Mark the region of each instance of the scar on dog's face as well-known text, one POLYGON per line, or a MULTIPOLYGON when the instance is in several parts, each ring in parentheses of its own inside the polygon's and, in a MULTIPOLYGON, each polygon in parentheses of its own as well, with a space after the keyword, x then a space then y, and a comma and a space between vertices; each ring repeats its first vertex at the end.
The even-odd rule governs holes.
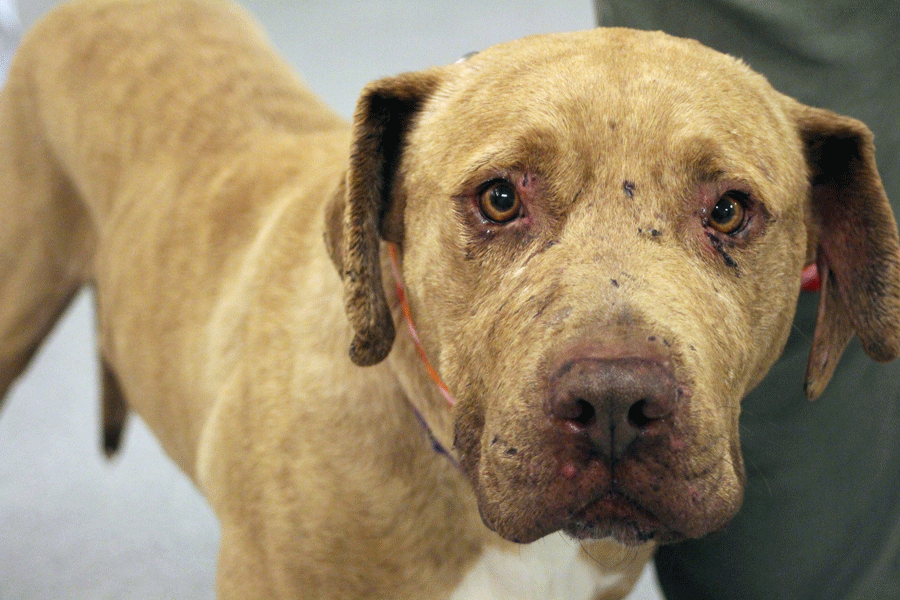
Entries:
POLYGON ((824 285, 806 380, 807 392, 813 398, 823 390, 847 341, 855 333, 875 360, 890 360, 900 352, 898 248, 896 226, 876 170, 870 131, 858 121, 802 105, 780 94, 740 62, 692 42, 652 33, 601 29, 588 32, 529 38, 489 49, 458 65, 377 81, 365 90, 358 109, 346 195, 333 205, 326 234, 331 254, 345 282, 347 315, 356 334, 351 355, 360 365, 378 362, 390 351, 395 331, 382 289, 379 236, 399 245, 408 297, 426 350, 455 396, 455 451, 475 491, 484 522, 508 540, 527 542, 561 529, 577 537, 613 537, 625 543, 698 537, 725 526, 741 505, 744 471, 737 428, 741 400, 763 377, 780 353, 790 330, 804 265, 816 260, 824 285))

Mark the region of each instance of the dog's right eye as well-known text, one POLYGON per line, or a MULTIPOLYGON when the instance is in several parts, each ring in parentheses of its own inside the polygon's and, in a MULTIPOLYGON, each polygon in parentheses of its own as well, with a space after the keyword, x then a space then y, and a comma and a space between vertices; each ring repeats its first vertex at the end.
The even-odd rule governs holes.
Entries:
POLYGON ((708 224, 714 229, 722 233, 730 235, 734 234, 740 230, 746 223, 747 209, 747 195, 742 192, 734 191, 730 191, 723 195, 710 213, 708 220, 708 224))
POLYGON ((519 217, 522 209, 520 197, 514 185, 505 180, 499 180, 490 183, 479 195, 479 210, 485 218, 496 223, 507 223, 519 217))

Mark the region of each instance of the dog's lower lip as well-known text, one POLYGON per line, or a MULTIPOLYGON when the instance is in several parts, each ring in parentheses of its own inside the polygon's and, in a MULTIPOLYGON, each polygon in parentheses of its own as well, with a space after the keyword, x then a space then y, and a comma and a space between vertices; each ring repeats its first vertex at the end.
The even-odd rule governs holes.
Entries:
POLYGON ((626 544, 637 544, 653 539, 659 534, 668 531, 667 527, 653 514, 623 493, 617 490, 611 490, 587 504, 572 517, 569 525, 563 529, 575 538, 590 538, 613 537, 626 544))
POLYGON ((612 489, 602 496, 590 502, 582 509, 582 513, 589 514, 596 514, 601 515, 605 518, 615 519, 620 517, 626 518, 631 516, 638 512, 652 518, 652 516, 629 497, 618 490, 612 489))

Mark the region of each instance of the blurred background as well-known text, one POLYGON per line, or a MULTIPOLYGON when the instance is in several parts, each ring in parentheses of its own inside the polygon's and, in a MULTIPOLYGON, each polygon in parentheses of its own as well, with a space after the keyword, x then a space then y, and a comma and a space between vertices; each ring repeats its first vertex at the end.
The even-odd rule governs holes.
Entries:
MULTIPOLYGON (((7 399, 0 417, 0 600, 135 599, 212 598, 218 535, 216 521, 199 493, 165 456, 151 434, 137 418, 131 418, 120 456, 108 462, 100 450, 98 365, 96 360, 92 298, 86 292, 79 296, 7 399)), ((243 4, 262 22, 275 45, 315 91, 343 116, 350 117, 359 91, 366 82, 387 75, 452 62, 464 54, 500 42, 536 33, 591 28, 595 21, 591 0, 456 0, 450 3, 427 0, 385 2, 244 0, 243 4)), ((57 1, 43 0, 0 0, 0 67, 4 72, 19 29, 26 29, 57 1)), ((660 599, 650 568, 631 598, 645 600, 660 599)))

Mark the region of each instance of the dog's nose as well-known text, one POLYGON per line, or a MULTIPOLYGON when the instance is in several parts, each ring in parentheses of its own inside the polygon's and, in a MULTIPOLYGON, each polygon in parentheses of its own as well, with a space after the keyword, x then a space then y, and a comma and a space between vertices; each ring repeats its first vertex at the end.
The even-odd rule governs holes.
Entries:
POLYGON ((609 359, 592 357, 576 359, 566 362, 551 379, 550 411, 553 417, 563 422, 568 429, 588 436, 594 449, 611 461, 623 456, 633 442, 642 432, 646 432, 674 411, 678 397, 678 384, 670 369, 656 361, 644 358, 619 358, 609 359))

